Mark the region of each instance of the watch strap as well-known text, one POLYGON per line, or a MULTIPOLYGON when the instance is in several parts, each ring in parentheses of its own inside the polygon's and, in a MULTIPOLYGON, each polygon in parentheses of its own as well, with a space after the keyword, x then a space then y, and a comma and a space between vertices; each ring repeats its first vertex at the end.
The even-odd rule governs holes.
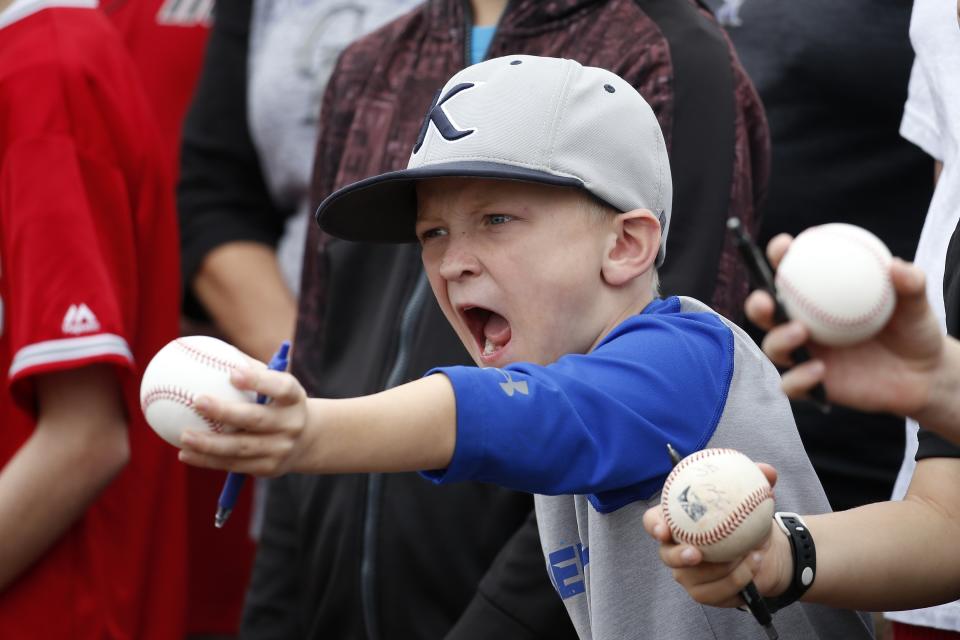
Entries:
POLYGON ((789 541, 793 559, 793 574, 790 584, 786 590, 778 596, 770 598, 764 598, 771 613, 783 608, 799 600, 812 584, 816 576, 816 554, 814 541, 810 532, 799 514, 791 512, 775 512, 774 518, 779 528, 787 537, 789 541))

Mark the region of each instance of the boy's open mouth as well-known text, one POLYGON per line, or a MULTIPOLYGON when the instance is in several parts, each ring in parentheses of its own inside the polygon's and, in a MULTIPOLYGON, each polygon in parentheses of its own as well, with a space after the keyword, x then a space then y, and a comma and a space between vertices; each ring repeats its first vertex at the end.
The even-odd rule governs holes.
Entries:
POLYGON ((468 307, 461 308, 461 313, 480 350, 482 357, 487 358, 493 356, 505 347, 511 338, 511 328, 507 319, 492 310, 480 307, 468 307))

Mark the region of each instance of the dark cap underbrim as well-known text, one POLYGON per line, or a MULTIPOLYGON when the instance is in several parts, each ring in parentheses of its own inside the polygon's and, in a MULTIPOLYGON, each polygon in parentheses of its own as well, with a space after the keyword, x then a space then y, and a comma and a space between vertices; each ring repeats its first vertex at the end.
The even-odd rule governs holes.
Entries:
POLYGON ((416 210, 416 182, 427 179, 449 177, 482 178, 522 181, 557 186, 584 188, 582 181, 573 177, 556 175, 527 168, 490 162, 476 162, 461 161, 426 166, 387 173, 362 180, 339 189, 324 200, 317 209, 316 218, 322 229, 333 236, 351 241, 383 243, 404 243, 417 241, 415 230, 416 210))

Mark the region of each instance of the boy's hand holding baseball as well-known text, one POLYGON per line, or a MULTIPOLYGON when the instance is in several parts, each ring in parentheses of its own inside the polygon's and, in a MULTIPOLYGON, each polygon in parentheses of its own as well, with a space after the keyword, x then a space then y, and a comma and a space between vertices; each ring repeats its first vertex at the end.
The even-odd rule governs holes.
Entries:
MULTIPOLYGON (((739 594, 752 580, 762 596, 775 596, 786 590, 792 575, 792 557, 787 539, 776 531, 776 524, 771 520, 771 532, 756 549, 733 561, 718 563, 704 562, 702 552, 694 546, 675 542, 663 514, 662 506, 658 505, 647 510, 643 518, 644 529, 660 544, 660 556, 665 565, 672 569, 674 578, 697 603, 721 607, 738 607, 744 604, 739 594)), ((777 472, 769 465, 759 464, 772 486, 776 482, 777 472)))
POLYGON ((193 465, 263 476, 275 476, 297 470, 300 456, 313 449, 306 441, 309 432, 307 396, 303 388, 291 374, 250 367, 233 371, 230 380, 235 387, 267 396, 271 401, 264 405, 247 402, 228 402, 208 396, 201 397, 196 403, 196 409, 205 417, 231 431, 217 433, 188 430, 181 435, 180 461, 193 465))
MULTIPOLYGON (((827 347, 810 341, 809 330, 800 322, 792 321, 773 327, 774 302, 766 291, 754 291, 746 301, 746 314, 752 322, 769 331, 762 344, 764 352, 780 367, 792 367, 782 375, 782 387, 790 398, 802 398, 816 383, 824 383, 830 401, 869 411, 885 411, 919 418, 937 391, 944 357, 944 338, 926 299, 924 274, 919 268, 895 258, 890 267, 890 275, 897 298, 892 317, 878 334, 864 342, 844 347, 827 347), (793 366, 790 353, 800 345, 807 345, 812 357, 809 361, 793 366)), ((768 243, 767 253, 772 265, 777 266, 791 245, 792 237, 782 233, 768 243)))

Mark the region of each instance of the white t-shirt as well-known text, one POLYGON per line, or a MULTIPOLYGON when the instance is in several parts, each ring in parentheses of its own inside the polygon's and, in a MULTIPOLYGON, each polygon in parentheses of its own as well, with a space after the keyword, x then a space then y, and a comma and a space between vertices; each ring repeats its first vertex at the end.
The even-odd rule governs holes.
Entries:
MULTIPOLYGON (((915 0, 910 29, 910 37, 916 56, 910 79, 908 96, 900 131, 904 138, 914 143, 944 165, 926 216, 914 262, 927 273, 927 294, 934 311, 945 332, 945 311, 943 295, 944 265, 948 244, 960 217, 960 161, 956 158, 960 136, 960 29, 958 25, 956 3, 951 0, 915 0)), ((949 604, 917 610, 886 613, 886 618, 913 625, 960 631, 960 600, 949 604)), ((908 419, 906 427, 906 448, 905 457, 894 488, 893 499, 903 499, 915 466, 914 458, 917 448, 917 422, 908 419)), ((922 215, 922 212, 904 212, 904 215, 922 215)))
POLYGON ((289 218, 277 250, 281 271, 293 292, 298 292, 308 220, 313 219, 309 210, 309 187, 316 141, 320 105, 325 88, 340 53, 350 43, 413 8, 421 0, 344 0, 337 2, 321 0, 255 0, 251 24, 248 57, 248 122, 267 185, 275 202, 282 208, 296 209, 297 213, 289 218))

